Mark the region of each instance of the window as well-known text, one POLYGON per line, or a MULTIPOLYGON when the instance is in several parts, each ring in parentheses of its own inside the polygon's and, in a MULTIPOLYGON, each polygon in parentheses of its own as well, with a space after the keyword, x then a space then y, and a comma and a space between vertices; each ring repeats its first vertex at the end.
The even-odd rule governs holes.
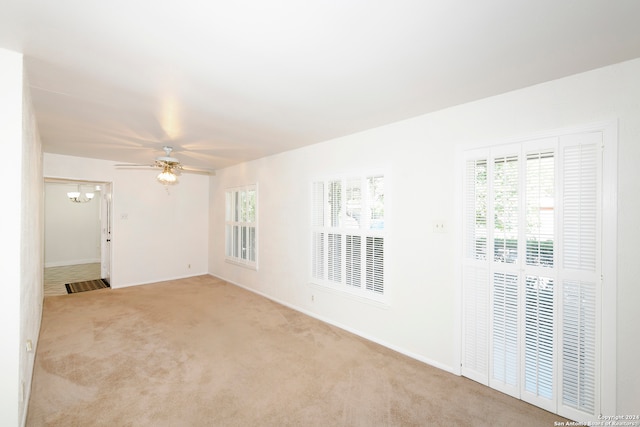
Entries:
POLYGON ((471 151, 465 155, 463 259, 463 335, 462 374, 513 396, 573 419, 594 419, 603 409, 600 391, 602 352, 598 338, 601 328, 602 265, 597 261, 602 259, 602 157, 604 142, 603 132, 586 132, 471 151))
POLYGON ((384 175, 370 175, 361 177, 338 178, 312 182, 312 230, 311 281, 316 284, 325 285, 370 298, 382 300, 385 294, 384 279, 385 230, 384 175))
POLYGON ((257 189, 256 185, 252 185, 244 187, 229 189, 226 191, 225 198, 226 211, 225 218, 225 255, 227 260, 242 265, 253 268, 257 268, 257 189))

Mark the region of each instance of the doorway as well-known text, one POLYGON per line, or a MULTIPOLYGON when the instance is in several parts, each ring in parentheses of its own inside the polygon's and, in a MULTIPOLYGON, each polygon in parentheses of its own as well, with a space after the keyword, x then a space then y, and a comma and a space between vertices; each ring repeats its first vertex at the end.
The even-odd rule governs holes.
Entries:
POLYGON ((44 296, 67 295, 66 283, 99 279, 110 281, 111 273, 111 184, 106 182, 56 179, 46 178, 44 188, 44 230, 45 234, 44 269, 44 296))

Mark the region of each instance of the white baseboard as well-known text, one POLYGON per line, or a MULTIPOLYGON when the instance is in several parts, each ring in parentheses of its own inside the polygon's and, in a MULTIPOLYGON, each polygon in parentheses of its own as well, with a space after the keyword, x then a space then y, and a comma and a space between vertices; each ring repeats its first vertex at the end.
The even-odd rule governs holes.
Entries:
POLYGON ((209 273, 209 275, 264 297, 277 303, 329 324, 361 337, 365 339, 395 351, 406 356, 447 372, 455 375, 460 376, 460 372, 452 367, 438 362, 382 340, 340 323, 302 308, 283 301, 251 288, 219 276, 209 273))
POLYGON ((166 282, 168 281, 184 279, 193 277, 211 275, 205 271, 204 273, 198 273, 181 276, 178 276, 142 282, 128 283, 122 284, 116 283, 115 287, 111 281, 110 284, 112 289, 124 288, 128 287, 145 285, 166 282))
POLYGON ((95 258, 97 259, 89 259, 71 260, 52 262, 45 262, 45 268, 53 267, 66 266, 83 264, 100 263, 101 263, 101 259, 99 258, 95 258))

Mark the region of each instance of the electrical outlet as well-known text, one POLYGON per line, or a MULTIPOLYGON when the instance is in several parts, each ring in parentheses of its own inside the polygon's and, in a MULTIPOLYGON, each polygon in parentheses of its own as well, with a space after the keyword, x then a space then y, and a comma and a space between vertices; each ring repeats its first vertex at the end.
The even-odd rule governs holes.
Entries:
POLYGON ((33 344, 31 340, 27 340, 26 343, 26 351, 28 352, 32 352, 33 350, 33 344))
POLYGON ((315 298, 313 294, 311 296, 311 301, 314 302, 315 298))

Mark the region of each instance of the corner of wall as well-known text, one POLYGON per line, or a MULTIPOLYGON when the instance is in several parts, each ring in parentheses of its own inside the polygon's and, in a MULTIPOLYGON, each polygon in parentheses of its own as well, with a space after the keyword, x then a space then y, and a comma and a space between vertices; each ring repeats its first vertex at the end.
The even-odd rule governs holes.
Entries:
POLYGON ((26 424, 35 360, 35 355, 41 325, 43 305, 44 229, 43 209, 44 205, 43 188, 42 147, 38 131, 29 90, 28 81, 23 69, 22 91, 23 100, 22 109, 22 172, 21 191, 22 197, 20 253, 21 276, 20 281, 20 318, 18 406, 20 425, 26 424))

